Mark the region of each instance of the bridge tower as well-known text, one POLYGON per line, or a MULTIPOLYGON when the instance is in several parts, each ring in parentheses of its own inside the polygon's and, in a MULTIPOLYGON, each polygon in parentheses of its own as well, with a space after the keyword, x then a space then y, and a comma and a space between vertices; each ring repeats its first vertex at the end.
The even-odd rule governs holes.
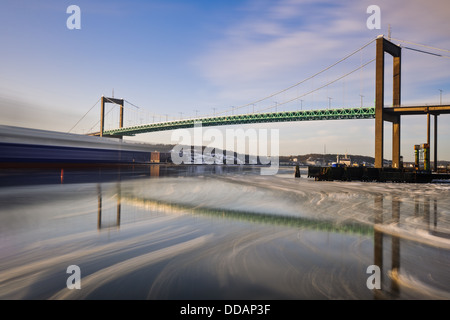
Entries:
POLYGON ((379 36, 376 41, 376 71, 375 116, 375 168, 383 168, 384 127, 384 121, 389 121, 393 123, 392 140, 392 168, 400 168, 400 114, 394 114, 385 112, 384 107, 384 62, 385 52, 389 53, 393 58, 393 107, 400 106, 401 102, 401 47, 398 46, 387 40, 383 36, 379 36))
MULTIPOLYGON (((105 103, 114 103, 119 105, 120 107, 120 111, 119 128, 122 128, 123 126, 124 103, 124 99, 119 99, 101 96, 101 104, 100 125, 100 136, 103 137, 104 129, 105 106, 105 103)), ((120 140, 124 137, 120 136, 119 138, 120 140)))

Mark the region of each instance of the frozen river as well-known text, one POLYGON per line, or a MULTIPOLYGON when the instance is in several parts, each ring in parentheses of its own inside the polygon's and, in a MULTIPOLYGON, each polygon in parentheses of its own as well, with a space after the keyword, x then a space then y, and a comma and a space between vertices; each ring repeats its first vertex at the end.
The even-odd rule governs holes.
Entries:
POLYGON ((304 169, 300 179, 294 178, 294 168, 281 169, 276 176, 260 176, 258 167, 224 167, 216 166, 168 167, 155 165, 151 168, 139 168, 131 173, 78 171, 1 174, 0 195, 0 299, 11 299, 256 299, 450 299, 450 183, 410 184, 348 182, 318 182, 307 178, 304 169), (68 266, 77 266, 80 271, 80 289, 69 289, 68 266))

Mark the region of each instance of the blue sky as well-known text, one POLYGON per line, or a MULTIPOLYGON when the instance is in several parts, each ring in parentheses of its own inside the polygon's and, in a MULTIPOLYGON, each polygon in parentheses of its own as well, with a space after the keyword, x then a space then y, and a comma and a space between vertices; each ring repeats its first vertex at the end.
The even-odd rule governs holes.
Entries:
MULTIPOLYGON (((101 95, 123 98, 140 108, 126 104, 125 125, 144 122, 217 113, 248 104, 295 84, 334 63, 382 34, 387 35, 390 24, 392 38, 450 50, 450 4, 447 0, 353 1, 315 1, 311 0, 249 1, 57 1, 3 0, 0 5, 0 38, 2 42, 0 82, 0 124, 12 125, 67 132, 98 100, 101 95), (81 8, 81 30, 70 30, 66 27, 67 7, 73 4, 81 8), (370 15, 365 10, 373 3, 381 8, 381 29, 369 30, 365 24, 370 15)), ((287 104, 282 103, 300 96, 357 68, 375 57, 375 47, 374 42, 359 53, 314 79, 255 105, 256 111, 279 105, 276 110, 317 109, 332 107, 360 107, 362 94, 364 106, 374 106, 374 63, 327 87, 287 104)), ((256 125, 247 128, 275 128, 280 130, 280 154, 330 153, 374 155, 374 120, 340 120, 256 125)), ((403 49, 402 61, 402 103, 407 104, 439 104, 441 90, 444 103, 450 103, 450 58, 443 58, 403 49)), ((413 160, 413 145, 426 142, 426 117, 412 116, 402 118, 402 154, 407 162, 413 160)), ((439 119, 439 159, 450 160, 450 116, 442 115, 439 119)), ((86 133, 98 122, 100 108, 98 104, 71 132, 86 133)), ((171 144, 171 132, 139 135, 134 140, 171 144)), ((406 46, 450 56, 449 52, 393 41, 406 46)), ((385 157, 390 158, 390 125, 386 124, 386 137, 385 157)), ((109 114, 107 128, 117 122, 117 109, 109 114)), ((252 106, 233 111, 245 113, 254 111, 252 106)), ((390 75, 388 58, 386 77, 390 75)), ((389 92, 384 102, 390 104, 389 92)))

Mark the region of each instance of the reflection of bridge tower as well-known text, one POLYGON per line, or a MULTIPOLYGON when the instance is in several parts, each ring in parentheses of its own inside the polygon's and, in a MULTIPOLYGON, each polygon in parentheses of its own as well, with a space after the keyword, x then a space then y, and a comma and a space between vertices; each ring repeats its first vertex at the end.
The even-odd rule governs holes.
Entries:
MULTIPOLYGON (((103 208, 103 204, 102 202, 103 198, 102 193, 101 184, 98 184, 97 187, 98 206, 97 207, 97 229, 99 230, 103 228, 102 222, 103 208)), ((120 228, 121 214, 121 189, 120 180, 117 185, 117 196, 116 217, 116 221, 114 225, 118 228, 120 228)))
POLYGON ((389 121, 393 123, 392 142, 392 168, 400 168, 400 114, 392 114, 384 112, 384 53, 387 52, 393 56, 393 106, 400 106, 401 100, 401 91, 400 87, 401 81, 401 47, 395 45, 381 36, 376 39, 376 95, 375 118, 375 168, 383 168, 383 156, 384 138, 383 134, 384 128, 384 121, 389 121))
MULTIPOLYGON (((408 256, 410 256, 410 244, 414 242, 427 246, 434 247, 437 249, 442 248, 447 251, 440 240, 433 242, 440 238, 443 240, 450 239, 450 235, 445 228, 445 223, 440 230, 438 226, 438 198, 424 194, 419 195, 415 195, 413 202, 414 207, 413 211, 406 201, 404 210, 401 210, 402 206, 402 199, 399 194, 392 194, 386 197, 382 194, 374 196, 374 265, 378 266, 381 270, 380 278, 381 288, 373 291, 375 299, 384 299, 392 297, 399 297, 401 293, 402 281, 408 273, 408 270, 401 270, 401 261, 406 261, 404 269, 412 267, 408 260, 408 256), (403 220, 406 226, 412 220, 415 227, 415 231, 409 227, 402 227, 400 217, 401 213, 406 216, 403 220), (385 242, 386 240, 388 245, 390 239, 390 260, 384 258, 388 258, 389 248, 385 242), (391 205, 389 210, 389 202, 386 207, 383 202, 390 199, 391 205), (405 249, 406 253, 401 255, 401 246, 405 249), (388 280, 383 279, 388 275, 388 280), (427 234, 431 236, 433 238, 428 238, 427 234), (415 218, 410 221, 409 218, 415 218), (394 229, 390 228, 394 225, 394 229), (392 231, 396 229, 400 231, 392 231)), ((439 283, 438 273, 434 276, 431 269, 422 269, 413 263, 414 274, 426 274, 426 278, 433 279, 433 282, 439 283)), ((411 287, 411 283, 404 286, 406 291, 411 287)), ((429 264, 429 261, 423 260, 424 264, 429 264)))
MULTIPOLYGON (((375 219, 374 220, 375 224, 374 231, 374 264, 383 270, 384 264, 383 258, 384 252, 383 247, 383 241, 384 233, 376 227, 384 224, 384 209, 383 205, 384 195, 379 195, 374 198, 375 219)), ((395 275, 393 279, 391 276, 391 284, 390 288, 391 290, 390 294, 398 297, 400 290, 396 277, 400 268, 400 238, 393 235, 391 237, 391 260, 390 271, 391 275, 395 275)), ((392 223, 399 223, 400 219, 400 199, 395 196, 392 199, 392 223)), ((382 299, 386 297, 382 290, 386 288, 381 288, 374 291, 374 299, 382 299)), ((383 271, 380 275, 380 280, 383 284, 383 271)))

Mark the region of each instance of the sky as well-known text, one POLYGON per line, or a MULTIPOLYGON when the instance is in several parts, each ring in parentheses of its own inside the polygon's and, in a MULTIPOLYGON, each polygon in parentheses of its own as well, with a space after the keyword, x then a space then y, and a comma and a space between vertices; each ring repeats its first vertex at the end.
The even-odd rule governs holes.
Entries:
MULTIPOLYGON (((209 115, 248 113, 262 111, 279 111, 374 106, 375 80, 375 40, 378 35, 391 36, 391 41, 402 46, 402 104, 407 105, 450 103, 450 4, 449 0, 345 1, 282 0, 276 1, 255 0, 199 1, 176 0, 122 1, 78 0, 62 1, 1 0, 0 7, 1 70, 0 75, 0 124, 83 134, 99 130, 100 96, 125 98, 125 125, 209 115), (370 4, 380 7, 380 29, 370 29, 367 21, 372 22, 374 11, 366 12, 370 4), (71 4, 80 7, 79 29, 68 29, 68 21, 74 23, 74 12, 66 10, 71 4), (307 81, 302 81, 323 70, 367 44, 365 48, 332 68, 307 81), (438 56, 408 49, 405 47, 442 55, 438 56)), ((374 156, 374 119, 276 123, 227 127, 259 130, 263 128, 279 130, 281 155, 319 153, 356 154, 374 156)), ((426 142, 426 116, 402 117, 401 138, 401 153, 406 161, 413 161, 414 145, 426 142)), ((450 114, 438 117, 438 160, 450 160, 450 114)), ((137 135, 130 140, 172 144, 172 131, 137 135)), ((385 105, 391 104, 392 59, 387 57, 385 105)), ((118 125, 118 107, 108 104, 105 128, 112 128, 118 125)), ((390 159, 392 126, 385 122, 385 158, 390 159)))

